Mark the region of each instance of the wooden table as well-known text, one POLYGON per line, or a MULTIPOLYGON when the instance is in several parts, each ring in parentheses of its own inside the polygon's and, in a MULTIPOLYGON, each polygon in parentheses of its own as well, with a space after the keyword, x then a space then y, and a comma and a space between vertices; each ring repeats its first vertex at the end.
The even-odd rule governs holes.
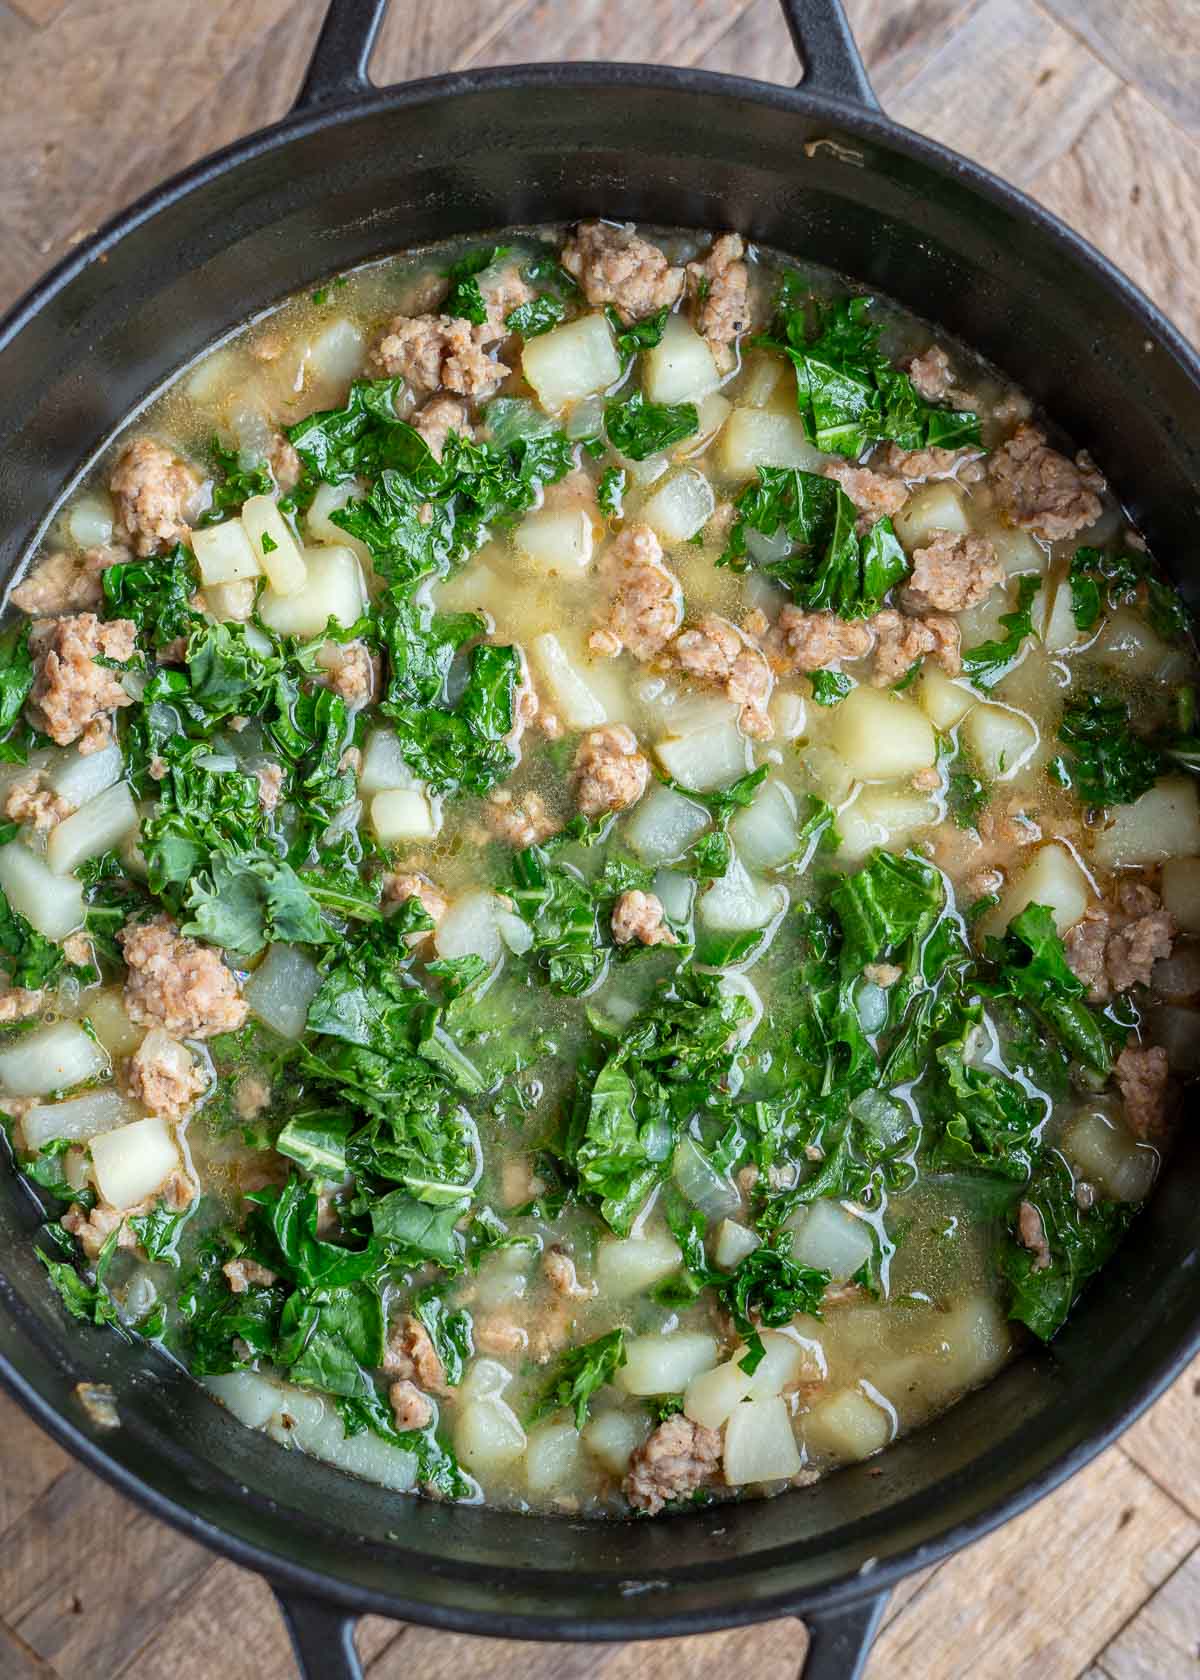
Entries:
MULTIPOLYGON (((1115 258, 1194 339, 1200 329, 1200 0, 846 0, 880 97, 892 115, 979 158, 1041 199, 1115 258)), ((0 307, 121 204, 180 166, 288 109, 323 10, 322 0, 0 0, 0 307)), ((965 1554, 905 1583, 895 1594, 869 1669, 872 1680, 1100 1680, 1196 1680, 1200 1675, 1200 1361, 1139 1425, 1063 1491, 965 1554)), ((267 1588, 138 1512, 69 1460, 5 1400, 0 1406, 0 1680, 283 1680, 293 1673, 287 1641, 267 1588)), ((795 80, 797 66, 775 0, 440 0, 395 5, 374 63, 380 82, 486 62, 606 57, 691 64, 779 81, 795 80)), ((507 1670, 533 1680, 791 1680, 800 1666, 806 1635, 796 1621, 657 1645, 508 1647, 367 1619, 358 1637, 371 1679, 478 1680, 507 1670)))

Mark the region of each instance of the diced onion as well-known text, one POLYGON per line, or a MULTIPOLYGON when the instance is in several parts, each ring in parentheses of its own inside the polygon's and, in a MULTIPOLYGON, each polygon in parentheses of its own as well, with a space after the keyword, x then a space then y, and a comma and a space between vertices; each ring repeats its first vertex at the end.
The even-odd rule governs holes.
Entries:
POLYGON ((51 831, 47 844, 47 864, 56 875, 67 875, 81 863, 111 849, 126 835, 138 828, 138 811, 128 786, 122 782, 117 782, 87 802, 79 810, 56 825, 51 831))
POLYGON ((76 1022, 62 1021, 27 1033, 0 1051, 0 1087, 10 1094, 20 1096, 42 1095, 70 1088, 106 1070, 109 1064, 104 1050, 76 1022))
POLYGON ((138 1117, 137 1106, 112 1088, 91 1090, 78 1097, 58 1104, 36 1105, 26 1112, 20 1124, 21 1135, 26 1149, 33 1154, 55 1140, 85 1141, 102 1132, 112 1130, 138 1117))
POLYGON ((0 847, 0 886, 13 909, 26 918, 36 930, 47 938, 59 940, 78 928, 84 920, 83 892, 79 882, 71 877, 60 877, 50 870, 44 860, 18 841, 0 847))
POLYGON ((314 963, 294 945, 276 942, 270 946, 263 961, 246 981, 243 990, 245 998, 255 1016, 285 1038, 298 1040, 305 1031, 308 1008, 321 983, 321 977, 314 963))
POLYGON ((725 1480, 731 1487, 789 1479, 800 1471, 802 1462, 792 1429, 789 1411, 782 1398, 772 1397, 744 1402, 735 1408, 726 1426, 723 1461, 725 1480))
POLYGON ((708 1218, 720 1218, 740 1207, 741 1197, 729 1179, 717 1172, 708 1158, 691 1138, 683 1137, 677 1146, 672 1161, 672 1176, 682 1195, 708 1218))
POLYGON ((95 1181, 101 1197, 115 1208, 122 1209, 133 1207, 157 1191, 171 1172, 181 1164, 171 1125, 162 1116, 154 1115, 94 1137, 90 1145, 95 1181))

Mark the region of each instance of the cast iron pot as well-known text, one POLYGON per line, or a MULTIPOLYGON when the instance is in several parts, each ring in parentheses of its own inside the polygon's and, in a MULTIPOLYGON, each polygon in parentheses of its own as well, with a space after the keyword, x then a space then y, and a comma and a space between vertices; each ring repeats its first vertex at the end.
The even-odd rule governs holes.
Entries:
MULTIPOLYGON (((692 71, 609 64, 548 65, 455 74, 384 92, 369 86, 364 67, 385 0, 333 0, 298 105, 286 121, 204 162, 138 203, 47 277, 0 328, 0 577, 8 578, 52 502, 125 417, 189 359, 251 313, 355 262, 447 235, 594 215, 726 230, 838 268, 952 330, 1014 376, 1101 462, 1155 550, 1169 562, 1193 555, 1200 479, 1200 366, 1194 353, 1128 281, 1050 215, 970 162, 893 124, 879 112, 836 0, 782 0, 808 74, 798 91, 692 71)), ((276 1585, 305 1672, 329 1680, 354 1676, 353 1616, 366 1611, 471 1633, 550 1640, 618 1640, 688 1634, 785 1615, 802 1615, 811 1631, 808 1680, 846 1680, 859 1672, 889 1587, 1019 1512, 1094 1457, 1175 1376, 1200 1344, 1200 1275, 1196 1244, 1200 1141, 1192 1127, 1146 1214, 1053 1347, 1023 1356, 990 1385, 879 1458, 789 1497, 700 1511, 664 1521, 595 1524, 398 1499, 286 1452, 240 1425, 155 1352, 65 1319, 30 1251, 37 1210, 11 1174, 0 1189, 0 1379, 55 1439, 133 1500, 276 1585), (112 1385, 121 1427, 99 1432, 74 1397, 81 1380, 112 1385)))

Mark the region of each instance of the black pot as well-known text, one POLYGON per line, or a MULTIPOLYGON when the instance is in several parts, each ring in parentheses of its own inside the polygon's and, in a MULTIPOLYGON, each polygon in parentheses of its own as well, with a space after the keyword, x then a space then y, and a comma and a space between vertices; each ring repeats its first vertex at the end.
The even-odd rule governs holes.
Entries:
MULTIPOLYGON (((539 66, 456 74, 380 93, 363 70, 384 0, 333 0, 303 93, 288 120, 215 156, 141 201, 53 272, 0 328, 0 575, 8 577, 62 486, 86 469, 117 423, 233 323, 302 287, 369 257, 448 235, 595 214, 742 233, 857 277, 975 345, 1026 388, 1101 463, 1158 555, 1192 566, 1200 479, 1200 364, 1174 330, 1117 271, 1043 210, 966 160, 893 124, 877 109, 836 0, 783 0, 808 76, 796 92, 718 75, 626 65, 539 66)), ((0 1195, 0 1379, 54 1437, 127 1496, 276 1584, 308 1674, 330 1680, 356 1673, 351 1618, 367 1611, 467 1632, 539 1639, 612 1640, 688 1634, 785 1615, 803 1615, 812 1633, 809 1680, 857 1675, 888 1587, 990 1530, 1071 1475, 1113 1439, 1200 1348, 1200 1138, 1192 1128, 1146 1213, 1052 1348, 1027 1355, 922 1432, 800 1494, 648 1523, 589 1524, 391 1497, 312 1461, 299 1468, 272 1441, 244 1429, 160 1355, 64 1318, 30 1249, 38 1211, 12 1176, 0 1195), (73 1397, 80 1380, 111 1384, 122 1426, 98 1432, 73 1397)))

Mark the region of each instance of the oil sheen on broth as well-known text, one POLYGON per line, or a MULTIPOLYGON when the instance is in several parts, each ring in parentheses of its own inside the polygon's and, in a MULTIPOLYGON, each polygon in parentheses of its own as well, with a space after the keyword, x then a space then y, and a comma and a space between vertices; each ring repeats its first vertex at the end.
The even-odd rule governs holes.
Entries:
POLYGON ((603 1516, 781 1491, 873 1454, 990 1377, 1029 1336, 1051 1338, 1147 1196, 1169 1142, 1178 1087, 1195 1071, 1200 875, 1193 654, 1185 612, 1102 480, 994 370, 917 319, 740 241, 588 224, 406 254, 341 277, 249 324, 174 381, 55 511, 9 604, 3 648, 3 1101, 15 1164, 47 1211, 38 1247, 68 1311, 158 1341, 249 1425, 393 1490, 603 1516))

